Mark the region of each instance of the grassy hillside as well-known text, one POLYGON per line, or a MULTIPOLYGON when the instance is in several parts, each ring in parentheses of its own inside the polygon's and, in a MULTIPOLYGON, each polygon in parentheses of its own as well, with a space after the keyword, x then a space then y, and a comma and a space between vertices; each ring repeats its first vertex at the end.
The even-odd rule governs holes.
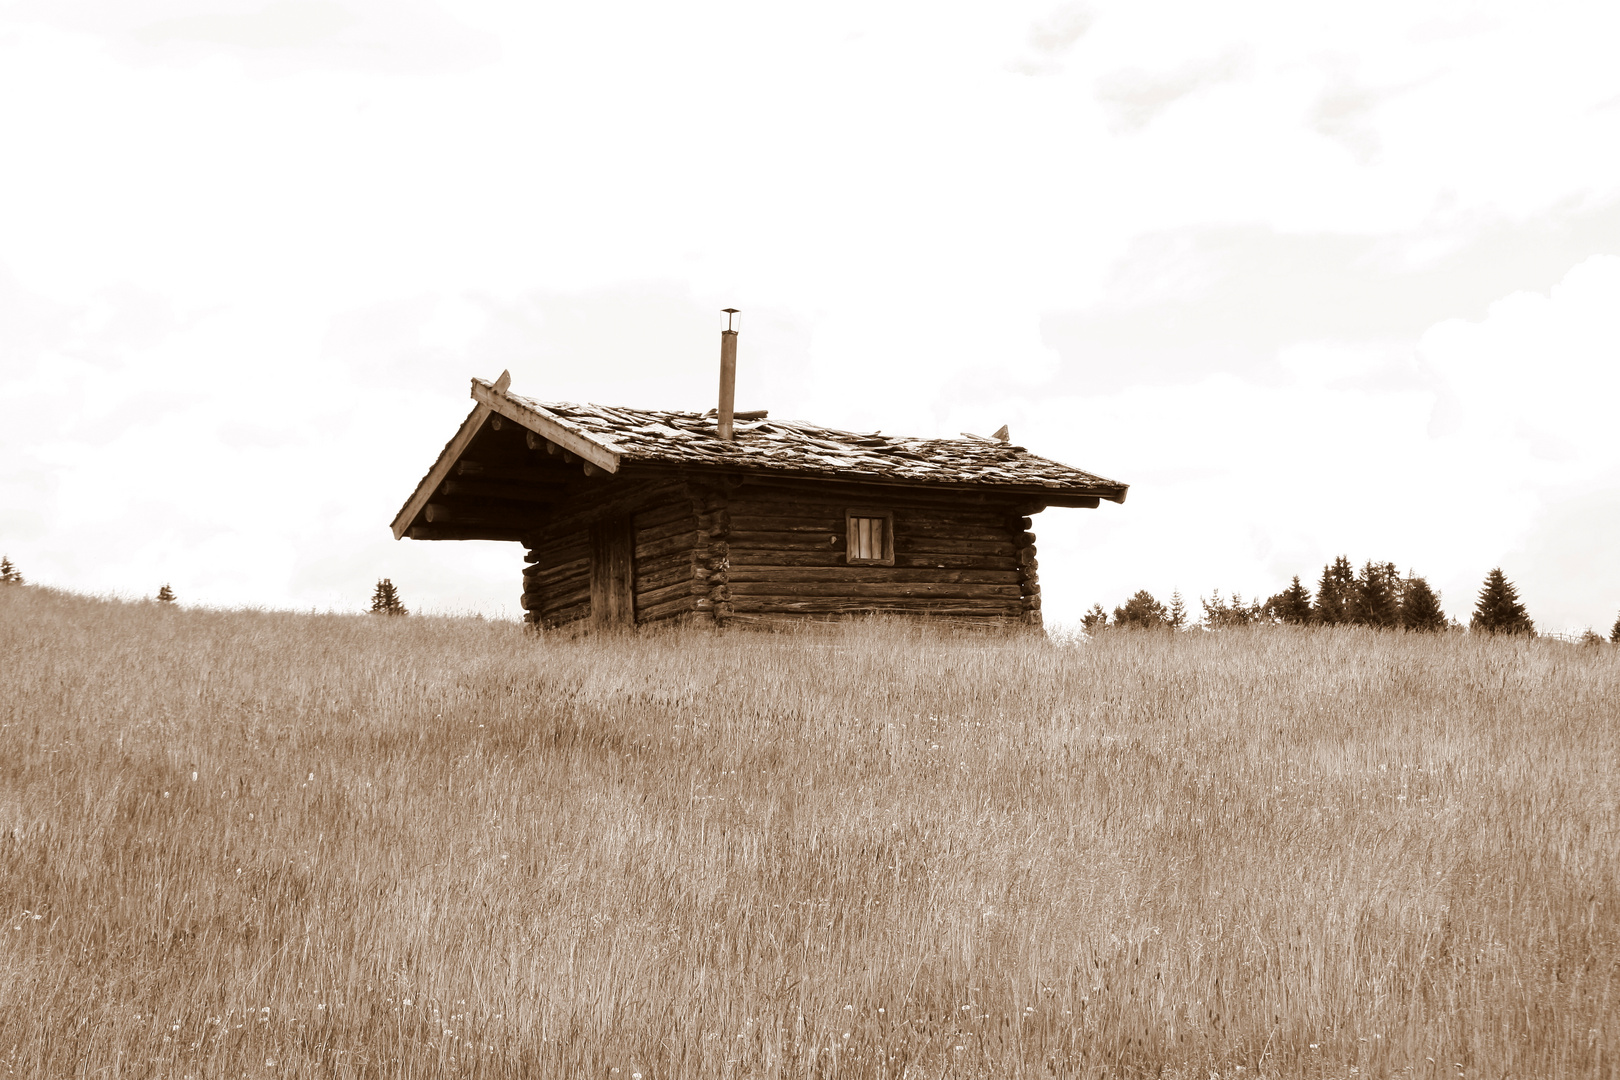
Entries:
POLYGON ((0 588, 0 1068, 9 1076, 728 1076, 1051 1076, 1158 1073, 1185 1076, 1595 1076, 1620 1058, 1620 650, 1548 642, 1320 631, 1108 636, 1091 645, 937 635, 877 624, 803 635, 669 633, 576 642, 478 621, 199 612, 0 588))

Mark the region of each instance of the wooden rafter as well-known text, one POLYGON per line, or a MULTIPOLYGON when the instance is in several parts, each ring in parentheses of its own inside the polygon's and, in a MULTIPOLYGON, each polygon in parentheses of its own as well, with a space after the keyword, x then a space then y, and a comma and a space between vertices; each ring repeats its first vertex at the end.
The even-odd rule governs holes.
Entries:
POLYGON ((512 401, 498 386, 474 379, 472 383, 472 397, 489 410, 516 423, 606 473, 617 473, 621 456, 616 447, 604 445, 571 429, 542 409, 512 401))
POLYGON ((402 538, 418 515, 487 419, 492 411, 488 405, 479 402, 468 416, 455 435, 445 447, 432 468, 417 486, 412 496, 393 521, 391 527, 396 540, 402 538))

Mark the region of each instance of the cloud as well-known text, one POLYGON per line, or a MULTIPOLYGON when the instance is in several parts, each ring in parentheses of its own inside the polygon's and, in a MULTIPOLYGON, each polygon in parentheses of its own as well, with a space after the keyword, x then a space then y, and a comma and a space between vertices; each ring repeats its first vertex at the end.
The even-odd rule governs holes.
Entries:
POLYGON ((30 374, 42 352, 68 335, 73 316, 72 310, 24 287, 4 267, 0 267, 0 376, 10 380, 30 374))
POLYGON ((1089 7, 1078 3, 1069 3, 1054 9, 1031 25, 1027 37, 1027 43, 1032 54, 1009 63, 1008 68, 1021 74, 1032 75, 1055 73, 1062 70, 1060 59, 1093 25, 1095 17, 1089 7))
POLYGON ((1048 312, 1042 318, 1042 337, 1064 360, 1058 384, 1100 393, 1131 384, 1189 381, 1219 369, 1254 378, 1275 372, 1280 350, 1302 342, 1330 340, 1366 343, 1416 339, 1430 327, 1451 318, 1483 318, 1495 300, 1521 289, 1549 289, 1577 264, 1595 253, 1620 249, 1620 202, 1594 207, 1569 207, 1529 220, 1472 221, 1385 236, 1286 233, 1264 226, 1208 227, 1142 235, 1132 242, 1099 300, 1086 309, 1048 312))
POLYGON ((357 21, 355 15, 336 4, 322 0, 277 0, 258 10, 242 12, 209 12, 177 16, 161 19, 136 27, 131 34, 134 39, 149 46, 160 46, 175 42, 197 42, 254 49, 283 49, 314 45, 329 41, 357 21))
POLYGON ((1109 112, 1117 130, 1128 132, 1143 129, 1173 103, 1213 86, 1237 80, 1248 72, 1249 64, 1248 51, 1243 48, 1232 48, 1214 58, 1189 60, 1171 71, 1156 74, 1133 68, 1117 71, 1098 79, 1095 95, 1109 112))
POLYGON ((168 300, 126 281, 104 287, 77 303, 65 304, 28 289, 0 268, 0 374, 11 379, 29 376, 43 357, 54 355, 83 360, 107 369, 118 365, 130 352, 154 348, 185 324, 168 300))
POLYGON ((1596 255, 1577 266, 1547 292, 1521 291, 1495 302, 1481 321, 1448 320, 1430 329, 1418 343, 1420 360, 1445 388, 1450 415, 1438 432, 1442 437, 1470 439, 1496 446, 1515 445, 1523 449, 1517 466, 1536 487, 1584 488, 1620 469, 1620 446, 1614 438, 1614 403, 1620 400, 1620 255, 1596 255))
POLYGON ((1350 62, 1340 57, 1331 57, 1325 62, 1328 70, 1323 89, 1309 110, 1307 123, 1311 129, 1343 146, 1361 164, 1370 164, 1377 159, 1381 146, 1380 136, 1372 121, 1376 111, 1385 101, 1416 88, 1424 79, 1416 79, 1396 86, 1372 87, 1358 81, 1349 70, 1350 62))
POLYGON ((154 0, 23 0, 5 11, 11 20, 36 22, 109 39, 121 57, 130 62, 187 65, 218 54, 234 55, 252 70, 272 74, 319 68, 400 73, 462 70, 491 62, 500 56, 499 40, 458 20, 426 0, 154 0))
POLYGON ((1340 143, 1361 163, 1366 164, 1374 160, 1380 147, 1377 131, 1368 121, 1369 116, 1388 94, 1359 85, 1346 75, 1340 74, 1333 77, 1311 109, 1309 122, 1312 129, 1340 143))
POLYGON ((1019 400, 1004 393, 960 405, 965 427, 970 412, 1012 417, 1019 440, 1043 454, 1132 483, 1131 499, 1123 509, 1044 517, 1040 528, 1052 618, 1075 618, 1094 598, 1112 605, 1142 586, 1162 596, 1177 586, 1189 594, 1216 586, 1267 595, 1297 573, 1309 581, 1333 555, 1395 560, 1443 589, 1447 612, 1465 620, 1484 572, 1499 564, 1518 585, 1537 624, 1548 630, 1610 625, 1620 607, 1620 562, 1613 557, 1620 526, 1620 441, 1613 438, 1614 401, 1620 401, 1620 256, 1599 254, 1581 261, 1543 291, 1519 290, 1491 301, 1474 317, 1441 319, 1405 343, 1316 342, 1287 347, 1269 378, 1205 371, 1162 385, 1104 389, 1073 384, 1019 400))
POLYGON ((1501 560, 1540 630, 1558 632, 1590 627, 1607 634, 1620 612, 1620 559, 1615 558, 1615 538, 1620 535, 1620 473, 1612 477, 1606 488, 1551 502, 1534 526, 1501 560))

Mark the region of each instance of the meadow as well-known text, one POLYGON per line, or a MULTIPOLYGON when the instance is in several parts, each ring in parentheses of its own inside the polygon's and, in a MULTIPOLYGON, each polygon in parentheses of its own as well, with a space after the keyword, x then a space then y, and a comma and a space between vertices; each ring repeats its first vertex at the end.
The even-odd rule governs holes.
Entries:
POLYGON ((793 633, 671 632, 575 638, 474 619, 200 611, 5 586, 0 594, 0 1067, 6 1077, 976 1077, 1557 1077, 1613 1074, 1620 1044, 1620 649, 1540 640, 1281 628, 1185 634, 1108 632, 1089 642, 949 633, 875 622, 793 633))

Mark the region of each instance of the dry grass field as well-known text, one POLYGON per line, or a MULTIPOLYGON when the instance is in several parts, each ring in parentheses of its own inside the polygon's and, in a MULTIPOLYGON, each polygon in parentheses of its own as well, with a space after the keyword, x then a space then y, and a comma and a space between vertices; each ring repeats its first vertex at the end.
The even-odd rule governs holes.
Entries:
POLYGON ((0 589, 0 1072, 19 1077, 1045 1077, 1554 1077, 1614 1074, 1620 1034, 1620 650, 1555 642, 1327 631, 1104 635, 1094 644, 935 634, 875 623, 813 633, 665 633, 575 641, 477 620, 174 610, 15 587, 0 589))

